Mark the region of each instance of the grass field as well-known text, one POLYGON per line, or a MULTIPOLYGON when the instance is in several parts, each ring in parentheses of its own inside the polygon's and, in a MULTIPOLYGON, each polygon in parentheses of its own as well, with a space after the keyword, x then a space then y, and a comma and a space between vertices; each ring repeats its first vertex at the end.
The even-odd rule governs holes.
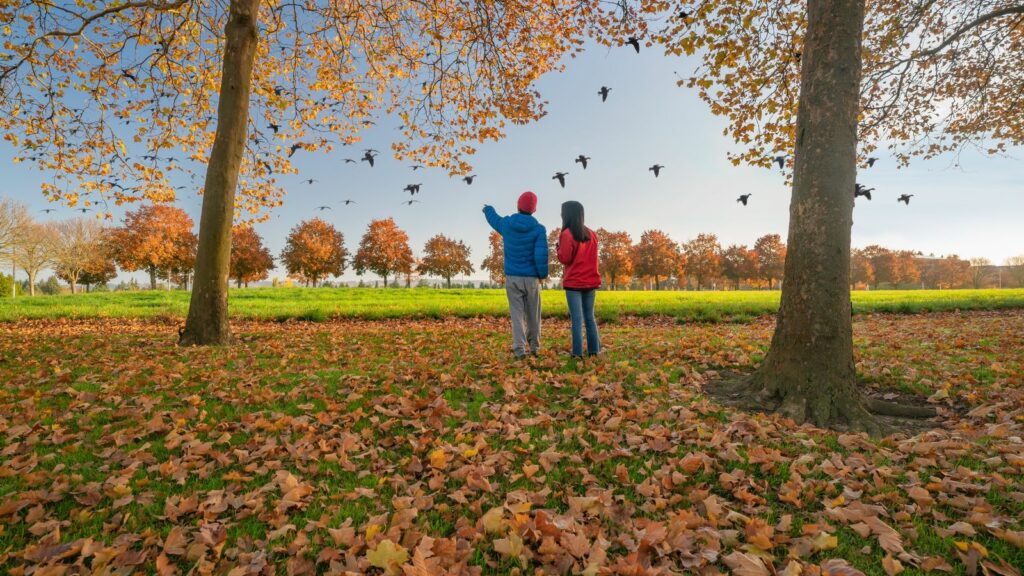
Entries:
MULTIPOLYGON (((298 288, 253 288, 231 290, 231 312, 236 318, 279 320, 291 319, 324 320, 335 318, 377 319, 500 316, 507 312, 504 290, 465 290, 341 288, 306 289, 298 288)), ((703 292, 647 291, 604 291, 598 298, 597 314, 605 321, 624 316, 661 315, 696 321, 742 321, 773 313, 778 309, 778 291, 703 292)), ((54 296, 24 297, 0 302, 0 322, 28 318, 90 318, 185 317, 188 305, 188 294, 182 291, 145 291, 54 296)), ((897 313, 960 310, 986 310, 1024 308, 1024 289, 998 290, 969 290, 857 291, 853 293, 854 313, 892 312, 897 313)), ((543 291, 544 314, 549 317, 563 317, 567 315, 563 293, 558 290, 543 291)))
MULTIPOLYGON (((864 316, 855 323, 856 358, 864 389, 877 394, 912 392, 933 398, 944 426, 913 438, 898 435, 882 440, 797 426, 779 418, 736 412, 708 400, 702 386, 720 370, 748 371, 761 360, 772 335, 772 321, 684 325, 659 318, 626 318, 603 327, 606 355, 580 364, 568 359, 566 321, 545 320, 543 354, 524 363, 511 360, 506 322, 498 318, 275 323, 237 320, 235 345, 224 348, 183 348, 175 345, 174 319, 31 320, 0 324, 0 572, 6 574, 448 574, 732 574, 738 576, 895 574, 1012 575, 1024 562, 1024 311, 864 316)), ((379 294, 365 291, 252 291, 236 294, 236 311, 260 311, 243 297, 289 296, 299 308, 316 295, 323 310, 379 294)), ((675 307, 732 295, 608 295, 606 299, 675 307)), ((388 292, 389 315, 425 296, 445 296, 447 309, 467 310, 454 300, 464 293, 388 292)), ((140 294, 118 304, 135 315, 158 295, 140 294)), ((469 293, 497 308, 495 293, 469 293)), ((93 304, 118 302, 106 295, 80 299, 93 304)))

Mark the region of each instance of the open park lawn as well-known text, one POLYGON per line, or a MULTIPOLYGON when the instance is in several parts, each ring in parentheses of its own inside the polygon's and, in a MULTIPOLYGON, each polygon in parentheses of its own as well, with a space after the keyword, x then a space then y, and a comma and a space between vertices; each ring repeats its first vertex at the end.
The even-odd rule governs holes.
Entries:
POLYGON ((565 320, 546 319, 543 355, 524 363, 511 359, 505 322, 501 318, 299 322, 235 321, 236 345, 222 349, 186 349, 176 346, 176 319, 36 319, 0 324, 0 568, 3 574, 232 574, 384 573, 388 574, 503 573, 814 575, 925 573, 1013 575, 1024 562, 1024 310, 858 315, 855 322, 856 355, 864 389, 878 395, 919 395, 942 407, 933 430, 878 439, 801 427, 773 417, 736 412, 707 397, 704 386, 720 373, 751 370, 768 346, 773 322, 765 318, 746 323, 682 324, 671 318, 625 318, 603 325, 606 355, 579 365, 568 359, 565 320))

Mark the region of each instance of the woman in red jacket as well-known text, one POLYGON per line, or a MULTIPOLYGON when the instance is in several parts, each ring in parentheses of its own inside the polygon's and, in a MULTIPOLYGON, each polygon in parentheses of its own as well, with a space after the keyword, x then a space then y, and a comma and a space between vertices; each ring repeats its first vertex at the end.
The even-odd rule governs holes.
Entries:
POLYGON ((584 225, 584 208, 578 201, 567 201, 561 207, 562 222, 562 230, 557 247, 557 255, 564 268, 562 284, 566 294, 571 323, 572 343, 572 356, 583 357, 583 327, 585 324, 588 355, 597 355, 600 351, 600 340, 594 312, 596 292, 601 285, 601 279, 598 269, 598 242, 597 235, 584 225))

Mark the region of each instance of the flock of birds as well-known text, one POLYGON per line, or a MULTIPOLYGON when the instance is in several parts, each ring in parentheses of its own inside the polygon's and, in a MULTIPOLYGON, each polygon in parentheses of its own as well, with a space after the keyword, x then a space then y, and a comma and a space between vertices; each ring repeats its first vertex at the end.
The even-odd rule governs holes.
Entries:
MULTIPOLYGON (((371 169, 375 164, 375 160, 380 153, 377 149, 368 148, 363 151, 363 155, 358 158, 344 158, 344 163, 351 164, 367 163, 371 169)), ((421 202, 414 197, 421 192, 422 183, 413 183, 405 186, 402 191, 409 193, 410 198, 400 203, 409 206, 421 202)), ((875 188, 868 188, 857 182, 854 192, 854 199, 862 197, 870 201, 875 188)), ((570 173, 566 171, 556 171, 550 179, 557 180, 561 188, 565 189, 567 178, 570 173)), ((629 36, 621 46, 631 46, 638 55, 640 51, 640 38, 629 36)), ((591 157, 580 153, 572 162, 580 165, 582 170, 587 170, 591 157)), ((773 156, 772 162, 778 164, 780 170, 784 169, 791 154, 773 156)), ((646 168, 656 179, 661 173, 667 166, 656 163, 646 168)), ((597 93, 603 102, 607 101, 612 88, 607 86, 601 86, 597 93)), ((290 159, 298 150, 305 148, 305 144, 300 142, 291 144, 287 155, 290 159)), ((753 193, 739 195, 736 201, 746 207, 753 193)), ((896 201, 909 206, 913 194, 901 194, 896 201)), ((471 174, 460 178, 467 185, 472 185, 477 175, 471 174)), ((268 127, 275 134, 279 132, 281 125, 269 122, 268 127)), ((319 211, 332 210, 333 206, 324 204, 314 208, 319 211)), ((358 203, 354 200, 346 199, 339 202, 340 205, 347 206, 358 203)), ((871 157, 866 160, 869 168, 874 166, 879 158, 871 157)), ((73 208, 83 214, 92 210, 87 207, 73 208)), ((309 178, 301 181, 310 185, 319 182, 315 179, 309 178)), ((677 15, 685 21, 690 15, 684 11, 677 15)), ((410 167, 414 172, 425 167, 418 164, 410 167)), ((53 208, 47 208, 40 211, 48 214, 57 211, 53 208)), ((277 87, 274 92, 280 95, 282 88, 277 87)), ((126 77, 133 79, 129 73, 125 72, 126 77)), ((795 57, 800 59, 798 52, 795 57)))
MULTIPOLYGON (((344 158, 345 163, 356 164, 360 162, 366 162, 372 168, 379 151, 372 149, 365 149, 362 158, 344 158)), ((402 192, 408 192, 411 198, 400 203, 409 206, 420 201, 414 198, 420 191, 422 183, 415 183, 406 185, 402 192)), ((875 188, 868 188, 857 182, 854 192, 854 199, 863 197, 870 201, 875 188)), ((556 171, 551 179, 557 181, 561 188, 565 189, 567 178, 570 173, 566 171, 556 171)), ((780 171, 785 169, 786 163, 792 156, 787 154, 774 156, 771 161, 779 166, 780 171)), ((572 162, 580 165, 581 169, 586 170, 592 158, 580 153, 572 162)), ((635 37, 628 37, 623 46, 631 46, 636 53, 640 53, 640 39, 635 37)), ((597 93, 600 97, 602 102, 606 102, 613 88, 606 86, 601 86, 597 93)), ((665 165, 655 163, 646 169, 658 178, 665 165)), ((735 202, 748 206, 752 193, 739 195, 735 202)), ((909 206, 913 194, 903 194, 898 197, 897 201, 909 206)), ((461 178, 468 185, 472 185, 476 175, 472 174, 461 178)), ((868 157, 866 167, 871 168, 878 161, 878 157, 868 157)), ((331 209, 331 206, 323 205, 316 208, 321 211, 331 209)), ((689 17, 688 12, 680 12, 679 17, 685 19, 689 17)), ((356 203, 352 200, 348 199, 342 202, 345 206, 356 203)), ((415 171, 425 167, 421 165, 414 165, 410 168, 415 171)), ((796 53, 795 57, 799 60, 800 54, 796 53)), ((296 150, 293 145, 292 154, 296 150)), ((312 179, 306 182, 313 183, 312 179)))

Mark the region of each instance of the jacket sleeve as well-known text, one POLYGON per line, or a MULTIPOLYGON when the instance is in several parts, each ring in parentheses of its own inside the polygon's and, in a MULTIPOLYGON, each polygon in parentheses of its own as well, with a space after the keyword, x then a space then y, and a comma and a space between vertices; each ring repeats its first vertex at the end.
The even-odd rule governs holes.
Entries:
POLYGON ((557 256, 560 263, 567 266, 572 263, 575 254, 576 242, 571 236, 568 240, 565 237, 565 231, 563 231, 560 237, 557 252, 557 256))
POLYGON ((534 256, 538 274, 541 279, 547 278, 549 274, 549 259, 546 230, 543 226, 539 226, 539 232, 535 241, 534 256))
POLYGON ((502 234, 501 225, 502 219, 493 207, 488 205, 484 209, 484 214, 488 223, 494 230, 500 234, 502 234))

